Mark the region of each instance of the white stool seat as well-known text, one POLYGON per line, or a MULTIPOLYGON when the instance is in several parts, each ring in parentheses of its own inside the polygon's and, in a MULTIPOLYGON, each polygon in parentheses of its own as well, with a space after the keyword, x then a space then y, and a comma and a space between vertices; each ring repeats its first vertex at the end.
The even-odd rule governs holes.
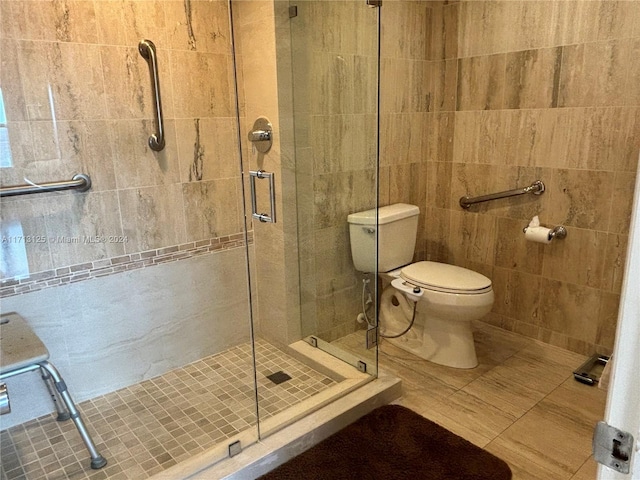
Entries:
POLYGON ((45 346, 22 317, 15 312, 1 315, 0 324, 0 374, 12 371, 48 360, 49 356, 49 352, 45 346))

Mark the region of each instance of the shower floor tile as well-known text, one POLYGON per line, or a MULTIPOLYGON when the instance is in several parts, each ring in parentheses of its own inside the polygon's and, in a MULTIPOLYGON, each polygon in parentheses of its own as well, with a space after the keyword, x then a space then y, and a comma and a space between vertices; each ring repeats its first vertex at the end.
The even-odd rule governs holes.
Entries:
MULTIPOLYGON (((143 382, 84 402, 77 405, 99 451, 109 462, 102 470, 90 470, 89 455, 72 421, 57 422, 53 413, 0 432, 0 480, 77 479, 142 479, 147 478, 220 443, 242 431, 256 426, 254 381, 251 356, 251 345, 246 343, 143 382)), ((256 343, 256 363, 260 417, 266 419, 338 383, 261 339, 256 343), (266 377, 280 371, 286 373, 291 379, 278 386, 266 377)))

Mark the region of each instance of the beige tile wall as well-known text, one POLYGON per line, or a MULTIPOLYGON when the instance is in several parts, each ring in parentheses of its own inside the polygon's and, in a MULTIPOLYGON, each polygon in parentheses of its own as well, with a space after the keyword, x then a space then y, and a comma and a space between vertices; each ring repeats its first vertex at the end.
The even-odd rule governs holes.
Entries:
MULTIPOLYGON (((30 273, 114 256, 242 232, 241 185, 234 98, 233 63, 227 1, 168 1, 18 0, 0 2, 0 83, 4 97, 14 167, 2 169, 2 185, 24 184, 24 177, 35 182, 69 179, 79 171, 91 175, 93 186, 90 192, 4 199, 0 215, 5 226, 8 220, 21 222, 24 235, 58 236, 107 235, 128 235, 127 243, 94 245, 53 242, 25 245, 30 273), (148 148, 147 139, 154 130, 154 108, 148 66, 136 49, 141 38, 151 39, 158 48, 159 72, 166 131, 166 148, 157 154, 148 148)), ((2 275, 13 276, 9 268, 2 275)))
MULTIPOLYGON (((390 154, 381 158, 381 178, 389 178, 389 185, 381 192, 386 204, 404 200, 420 205, 426 213, 416 258, 438 260, 476 269, 492 278, 497 299, 486 322, 582 353, 607 352, 612 348, 629 225, 631 201, 640 147, 639 62, 633 60, 637 56, 640 37, 640 1, 463 1, 418 3, 427 21, 418 27, 414 47, 406 47, 404 37, 384 35, 393 29, 383 27, 383 58, 403 47, 406 52, 427 51, 423 59, 427 73, 405 69, 417 60, 404 53, 405 72, 412 71, 406 87, 420 83, 422 86, 412 92, 416 100, 425 96, 424 87, 429 83, 415 80, 430 77, 444 79, 428 94, 446 101, 429 105, 421 116, 427 119, 421 156, 395 166, 397 156, 390 154), (542 196, 517 197, 474 206, 465 212, 458 206, 458 198, 528 185, 538 178, 545 182, 547 190, 542 196), (566 225, 568 238, 546 245, 525 242, 522 229, 535 214, 547 226, 566 225), (423 38, 431 39, 431 48, 425 48, 423 38), (415 175, 403 173, 413 168, 415 175)), ((385 86, 407 74, 395 67, 394 73, 383 71, 383 120, 386 105, 393 105, 396 114, 411 115, 420 103, 384 102, 385 86)), ((414 2, 387 2, 387 12, 395 7, 407 16, 416 16, 414 2)), ((386 144, 392 153, 401 134, 381 136, 384 153, 386 144)), ((413 129, 404 129, 405 148, 413 142, 413 129)))

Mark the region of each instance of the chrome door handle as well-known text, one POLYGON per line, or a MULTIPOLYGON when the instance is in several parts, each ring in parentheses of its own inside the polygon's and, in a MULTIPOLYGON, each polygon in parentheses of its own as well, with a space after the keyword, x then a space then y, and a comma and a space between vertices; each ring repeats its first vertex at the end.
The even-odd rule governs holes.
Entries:
POLYGON ((256 171, 250 171, 250 185, 251 191, 252 213, 252 218, 258 219, 260 222, 267 223, 276 223, 275 198, 275 182, 274 173, 269 173, 262 170, 258 170, 256 171), (269 179, 270 215, 263 213, 258 213, 255 182, 256 178, 261 179, 269 179))

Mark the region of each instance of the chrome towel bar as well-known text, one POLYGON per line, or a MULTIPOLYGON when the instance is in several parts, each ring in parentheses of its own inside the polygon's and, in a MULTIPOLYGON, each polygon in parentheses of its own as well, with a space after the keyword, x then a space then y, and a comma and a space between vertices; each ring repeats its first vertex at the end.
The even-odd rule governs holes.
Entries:
POLYGON ((462 208, 467 209, 473 204, 514 196, 516 196, 528 193, 532 193, 538 195, 542 194, 545 190, 545 186, 543 182, 538 180, 526 187, 474 197, 464 196, 460 198, 459 203, 462 208))
POLYGON ((156 127, 157 133, 150 136, 148 142, 150 148, 155 151, 160 151, 164 149, 165 145, 163 115, 161 101, 160 89, 156 48, 154 44, 151 40, 143 40, 139 42, 138 49, 142 57, 148 62, 155 105, 156 115, 156 127))
POLYGON ((91 180, 89 176, 85 174, 77 174, 69 181, 60 181, 38 184, 16 185, 12 186, 0 187, 0 197, 4 197, 30 194, 51 192, 67 190, 77 190, 80 192, 88 191, 91 187, 91 180))

